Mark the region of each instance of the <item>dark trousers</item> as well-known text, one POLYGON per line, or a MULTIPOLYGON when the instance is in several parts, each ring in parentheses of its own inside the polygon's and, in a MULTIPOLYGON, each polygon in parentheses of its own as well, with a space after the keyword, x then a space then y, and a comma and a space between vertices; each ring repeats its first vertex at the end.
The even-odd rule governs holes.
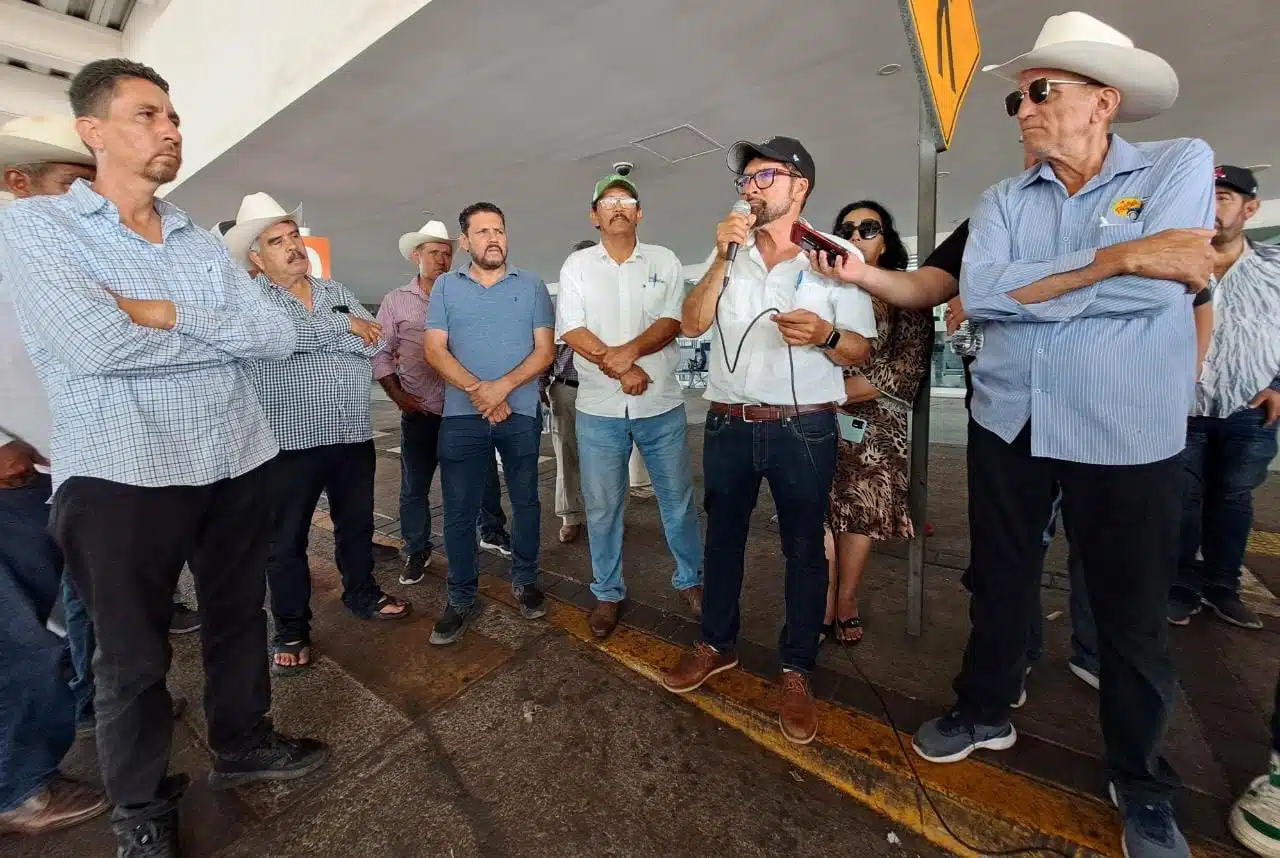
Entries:
POLYGON ((409 554, 430 553, 433 549, 429 490, 438 465, 437 457, 441 415, 418 412, 401 415, 401 482, 399 504, 402 537, 405 541, 404 553, 409 554))
POLYGON ((445 417, 443 421, 439 450, 445 518, 445 544, 448 561, 448 603, 459 609, 469 608, 476 601, 478 576, 477 517, 488 489, 486 485, 489 470, 495 467, 494 450, 501 455, 512 511, 513 525, 511 537, 513 583, 517 585, 533 584, 537 582, 541 511, 538 493, 538 462, 542 420, 523 414, 514 413, 504 421, 493 425, 479 415, 445 417))
POLYGON ((1280 754, 1280 679, 1277 680, 1276 693, 1271 722, 1272 740, 1272 748, 1275 753, 1280 754))
POLYGON ((218 754, 236 754, 260 744, 269 730, 270 689, 266 657, 265 576, 271 517, 267 465, 241 476, 204 486, 136 487, 88 477, 72 477, 60 486, 54 500, 50 529, 65 555, 76 592, 86 604, 98 640, 93 662, 96 684, 97 746, 105 787, 116 808, 116 819, 137 821, 167 811, 174 798, 163 787, 172 743, 172 705, 165 681, 171 655, 168 633, 178 578, 185 560, 192 571, 199 605, 205 686, 204 701, 210 747, 218 754))
POLYGON ((1128 800, 1147 801, 1167 798, 1178 781, 1158 752, 1173 701, 1174 675, 1167 637, 1166 598, 1177 560, 1177 535, 1183 480, 1180 457, 1138 466, 1098 466, 1031 457, 1029 424, 1011 445, 970 420, 968 445, 969 511, 971 534, 971 632, 955 687, 961 712, 981 723, 998 724, 1008 719, 1009 703, 1017 698, 1032 611, 1037 610, 1043 536, 1058 485, 1063 492, 1063 509, 1080 562, 1098 634, 1101 688, 1100 713, 1109 773, 1128 800))
POLYGON ((64 643, 45 625, 58 596, 63 570, 62 556, 48 532, 50 477, 38 474, 23 487, 0 488, 0 813, 12 810, 41 789, 53 778, 60 762, 73 743, 75 706, 64 663, 64 643))
POLYGON ((375 449, 372 441, 351 444, 327 445, 300 450, 282 451, 270 465, 270 481, 275 505, 275 528, 267 568, 276 643, 309 641, 311 615, 311 581, 307 550, 312 520, 321 491, 326 493, 334 529, 335 559, 343 584, 343 603, 352 614, 364 618, 371 616, 382 593, 373 576, 373 532, 375 449))
POLYGON ((1175 598, 1197 599, 1207 591, 1239 592, 1240 570, 1253 520, 1253 492, 1266 481, 1268 466, 1277 453, 1277 426, 1265 427, 1265 413, 1259 409, 1245 409, 1225 418, 1193 417, 1188 420, 1187 445, 1183 455, 1186 474, 1178 573, 1173 594, 1175 598), (1203 559, 1195 559, 1198 550, 1203 559))
POLYGON ((807 673, 815 666, 827 590, 827 568, 823 528, 837 456, 837 425, 833 412, 806 414, 790 420, 752 423, 710 411, 704 429, 704 506, 707 516, 704 562, 704 595, 701 631, 703 641, 724 654, 734 651, 740 627, 740 603, 747 536, 762 479, 767 480, 777 509, 785 566, 785 624, 779 637, 779 656, 782 667, 807 673))

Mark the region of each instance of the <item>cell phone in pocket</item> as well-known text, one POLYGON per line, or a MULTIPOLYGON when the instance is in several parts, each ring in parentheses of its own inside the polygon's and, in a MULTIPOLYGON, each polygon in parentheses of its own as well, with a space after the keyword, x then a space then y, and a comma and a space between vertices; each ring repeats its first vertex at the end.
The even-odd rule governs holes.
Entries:
POLYGON ((856 444, 861 443, 864 439, 867 428, 867 421, 841 412, 837 412, 837 419, 840 435, 843 440, 856 444))

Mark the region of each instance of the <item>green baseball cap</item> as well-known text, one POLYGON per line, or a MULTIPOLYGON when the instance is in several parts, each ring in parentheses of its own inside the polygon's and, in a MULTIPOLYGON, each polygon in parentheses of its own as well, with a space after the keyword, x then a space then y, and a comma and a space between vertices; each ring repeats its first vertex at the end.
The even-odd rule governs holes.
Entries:
POLYGON ((605 177, 596 183, 591 203, 593 207, 610 187, 624 187, 634 196, 638 199, 638 191, 636 185, 628 178, 617 173, 613 173, 605 177))

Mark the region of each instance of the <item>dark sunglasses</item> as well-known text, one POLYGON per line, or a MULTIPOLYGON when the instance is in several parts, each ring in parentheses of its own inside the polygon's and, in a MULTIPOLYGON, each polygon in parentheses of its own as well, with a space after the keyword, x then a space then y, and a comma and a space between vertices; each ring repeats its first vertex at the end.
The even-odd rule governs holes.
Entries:
POLYGON ((1020 89, 1010 93, 1005 97, 1005 105, 1007 113, 1011 117, 1016 116, 1022 104, 1024 97, 1029 98, 1033 104, 1038 105, 1043 104, 1054 90, 1054 86, 1067 85, 1075 85, 1088 86, 1093 84, 1083 81, 1071 81, 1039 78, 1031 81, 1026 90, 1020 89))
POLYGON ((842 222, 835 230, 835 235, 846 240, 852 240, 855 233, 864 240, 870 240, 883 233, 882 223, 873 219, 867 219, 857 223, 849 222, 842 222))

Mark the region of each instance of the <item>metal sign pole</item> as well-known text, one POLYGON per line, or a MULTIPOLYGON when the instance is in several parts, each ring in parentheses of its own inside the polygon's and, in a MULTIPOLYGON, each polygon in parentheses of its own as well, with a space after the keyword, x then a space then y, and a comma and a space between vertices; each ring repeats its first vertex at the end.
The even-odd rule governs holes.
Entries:
MULTIPOLYGON (((909 501, 915 534, 909 545, 907 591, 907 630, 909 635, 920 637, 923 627, 925 540, 931 385, 932 371, 926 371, 913 405, 911 439, 909 490, 909 501)), ((936 229, 937 146, 932 118, 927 104, 922 99, 920 112, 917 222, 917 265, 921 264, 934 249, 936 229)))

